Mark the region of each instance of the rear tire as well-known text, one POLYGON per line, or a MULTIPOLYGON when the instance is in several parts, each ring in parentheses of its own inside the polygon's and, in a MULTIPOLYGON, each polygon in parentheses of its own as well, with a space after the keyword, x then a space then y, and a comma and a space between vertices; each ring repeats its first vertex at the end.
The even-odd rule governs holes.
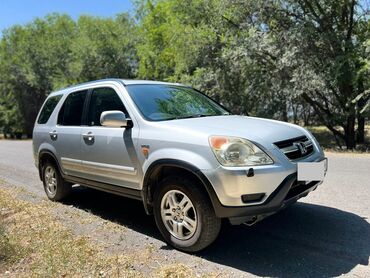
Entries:
POLYGON ((57 166, 53 163, 48 161, 45 164, 42 169, 44 190, 48 198, 53 201, 60 201, 67 197, 71 193, 72 185, 64 180, 61 175, 57 166))
POLYGON ((199 183, 193 179, 181 176, 171 176, 159 183, 154 195, 154 215, 156 223, 160 231, 167 243, 182 251, 189 252, 197 252, 209 246, 218 236, 221 226, 221 219, 216 216, 211 203, 208 197, 199 183))

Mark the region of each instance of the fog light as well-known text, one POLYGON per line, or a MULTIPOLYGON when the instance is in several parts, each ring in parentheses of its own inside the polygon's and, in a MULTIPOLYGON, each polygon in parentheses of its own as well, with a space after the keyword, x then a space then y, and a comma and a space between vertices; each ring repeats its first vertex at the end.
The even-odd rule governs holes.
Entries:
POLYGON ((241 198, 244 203, 248 203, 259 202, 264 198, 265 194, 266 193, 257 193, 253 194, 246 194, 241 196, 241 198))

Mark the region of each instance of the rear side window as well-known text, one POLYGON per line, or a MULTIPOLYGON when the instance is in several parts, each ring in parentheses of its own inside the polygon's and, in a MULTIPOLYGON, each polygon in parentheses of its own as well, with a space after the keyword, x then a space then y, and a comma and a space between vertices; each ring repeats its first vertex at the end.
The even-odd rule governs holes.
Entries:
POLYGON ((100 117, 103 111, 116 110, 122 111, 128 118, 128 114, 121 100, 114 89, 110 88, 97 88, 92 91, 92 93, 89 107, 88 118, 88 125, 93 126, 100 126, 100 117))
POLYGON ((55 108, 59 102, 62 96, 63 95, 55 95, 57 96, 53 96, 47 99, 44 106, 43 107, 39 117, 37 121, 38 124, 43 124, 47 123, 47 122, 55 108))
POLYGON ((80 91, 69 94, 62 107, 59 113, 58 118, 58 123, 59 125, 70 126, 77 126, 81 125, 82 116, 85 99, 86 99, 87 92, 86 90, 84 91, 80 91))

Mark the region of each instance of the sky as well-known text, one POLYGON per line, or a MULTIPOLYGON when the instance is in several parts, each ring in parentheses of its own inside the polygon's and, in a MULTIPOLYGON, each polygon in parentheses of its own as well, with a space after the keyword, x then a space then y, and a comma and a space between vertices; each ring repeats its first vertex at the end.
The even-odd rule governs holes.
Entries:
POLYGON ((15 24, 24 24, 30 22, 36 17, 42 17, 50 13, 56 12, 59 13, 64 13, 70 15, 73 19, 77 19, 81 15, 88 15, 108 17, 124 12, 133 12, 133 6, 130 0, 0 0, 0 32, 5 29, 15 24))

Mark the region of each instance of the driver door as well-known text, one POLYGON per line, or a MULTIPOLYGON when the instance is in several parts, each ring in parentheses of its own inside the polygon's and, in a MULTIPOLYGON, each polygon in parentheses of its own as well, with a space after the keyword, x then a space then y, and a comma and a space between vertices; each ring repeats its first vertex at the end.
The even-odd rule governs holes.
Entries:
POLYGON ((84 172, 82 177, 91 180, 114 185, 135 189, 139 189, 139 182, 137 157, 134 147, 137 141, 138 127, 127 128, 115 127, 105 127, 100 125, 100 117, 102 112, 112 110, 118 110, 124 112, 127 118, 129 116, 121 99, 115 90, 111 86, 92 89, 87 112, 87 126, 81 126, 81 151, 82 165, 84 172))

